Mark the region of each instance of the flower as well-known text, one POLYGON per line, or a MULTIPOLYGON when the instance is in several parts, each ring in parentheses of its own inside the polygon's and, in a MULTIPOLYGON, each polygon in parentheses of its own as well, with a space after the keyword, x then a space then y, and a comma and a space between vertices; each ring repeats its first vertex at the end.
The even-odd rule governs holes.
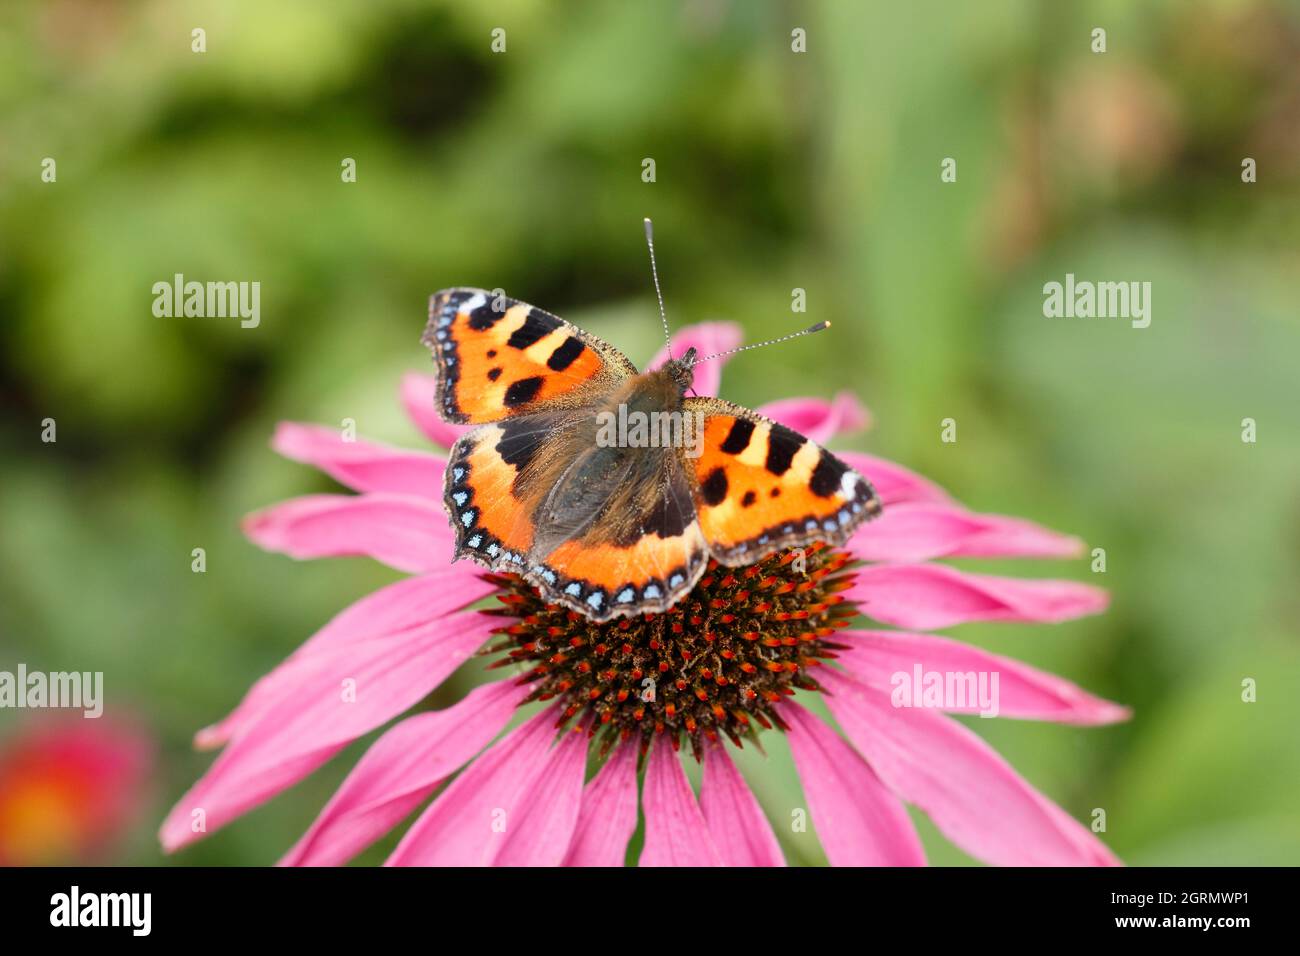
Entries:
POLYGON ((24 866, 80 863, 102 859, 105 850, 122 835, 143 807, 145 782, 152 759, 152 744, 139 729, 126 724, 79 718, 46 718, 27 725, 0 748, 0 866, 24 866))
MULTIPOLYGON (((774 556, 751 568, 715 568, 683 602, 664 615, 597 623, 543 603, 519 580, 448 560, 454 540, 440 500, 444 458, 357 440, 345 442, 331 429, 284 423, 274 433, 274 449, 325 472, 357 493, 310 495, 272 506, 247 518, 246 532, 257 545, 301 559, 366 554, 410 575, 346 608, 254 687, 228 717, 196 735, 197 745, 225 749, 167 817, 159 836, 171 852, 226 824, 309 774, 352 741, 411 709, 486 644, 512 675, 478 687, 449 708, 408 715, 377 738, 282 864, 341 865, 404 820, 442 786, 390 855, 388 864, 623 865, 640 810, 646 824, 639 865, 783 865, 779 841, 727 750, 771 725, 786 733, 806 796, 808 814, 832 865, 922 865, 924 852, 903 804, 915 804, 954 843, 988 864, 1116 864, 1117 860, 1092 834, 1029 784, 975 734, 943 712, 977 713, 975 699, 943 698, 935 706, 895 707, 899 674, 997 675, 997 710, 1002 716, 1098 725, 1126 718, 1127 710, 1026 665, 925 631, 971 621, 1061 621, 1104 610, 1106 593, 1080 583, 978 575, 933 562, 948 557, 1073 557, 1082 543, 1023 520, 971 512, 908 469, 865 454, 840 453, 874 483, 886 510, 838 550, 774 556), (703 766, 698 800, 676 747, 683 737, 703 766), (537 700, 546 706, 496 740, 521 704, 537 700), (822 696, 840 731, 798 701, 822 696), (889 629, 854 629, 857 611, 889 629), (473 607, 494 596, 501 606, 483 613, 473 607), (591 759, 604 762, 584 784, 591 759), (340 686, 356 688, 341 704, 340 686)), ((868 419, 854 397, 795 399, 759 409, 821 442, 868 419)), ((406 409, 429 439, 447 448, 463 430, 436 417, 431 376, 409 375, 401 387, 406 409)), ((735 326, 715 322, 686 329, 673 340, 674 355, 693 345, 706 355, 738 344, 735 326)), ((700 366, 696 389, 716 393, 719 364, 700 366)))

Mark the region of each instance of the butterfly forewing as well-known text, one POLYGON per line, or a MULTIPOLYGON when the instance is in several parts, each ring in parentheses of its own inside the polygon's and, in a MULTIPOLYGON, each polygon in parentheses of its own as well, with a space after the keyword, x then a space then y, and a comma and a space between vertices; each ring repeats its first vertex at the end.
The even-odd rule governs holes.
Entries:
POLYGON ((617 349, 549 313, 522 302, 482 289, 460 288, 440 291, 430 298, 429 319, 422 341, 433 353, 438 372, 437 402, 440 415, 450 423, 479 424, 562 406, 576 407, 588 404, 637 372, 634 367, 617 349))

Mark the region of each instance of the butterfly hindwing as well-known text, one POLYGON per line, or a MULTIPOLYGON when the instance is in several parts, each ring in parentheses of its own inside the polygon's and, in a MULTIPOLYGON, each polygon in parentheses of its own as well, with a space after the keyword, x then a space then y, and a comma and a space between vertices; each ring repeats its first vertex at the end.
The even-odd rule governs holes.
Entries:
MULTIPOLYGON (((582 534, 563 540, 539 560, 543 572, 529 579, 541 584, 548 597, 575 608, 599 621, 613 616, 665 611, 691 590, 708 564, 708 547, 694 510, 690 479, 669 449, 620 449, 635 461, 615 494, 600 504, 598 513, 582 534)), ((579 488, 591 483, 582 471, 590 462, 580 461, 569 483, 579 488)))
POLYGON ((589 413, 536 414, 484 425, 461 437, 452 451, 446 471, 444 499, 457 535, 456 558, 466 557, 495 570, 516 572, 537 586, 546 600, 573 608, 594 619, 604 620, 617 615, 666 610, 694 586, 708 561, 707 544, 695 514, 691 478, 668 449, 600 449, 591 442, 589 413))
POLYGON ((534 528, 530 513, 536 496, 530 493, 530 476, 535 474, 548 441, 563 424, 554 415, 531 415, 483 425, 461 436, 451 450, 444 477, 444 503, 456 535, 455 558, 468 557, 489 568, 522 573, 533 544, 534 528))
POLYGON ((617 615, 628 615, 665 611, 694 587, 708 563, 707 546, 697 522, 692 521, 681 533, 664 538, 649 534, 631 541, 572 540, 563 544, 539 563, 537 572, 526 577, 538 585, 547 599, 575 608, 595 620, 606 620, 617 615))
POLYGON ((697 516, 713 556, 726 565, 747 565, 780 549, 823 541, 835 545, 844 543, 859 524, 879 514, 882 505, 868 481, 825 449, 794 431, 745 408, 718 398, 687 398, 683 406, 689 411, 704 413, 704 438, 698 459, 684 458, 695 471, 697 516))
POLYGON ((634 367, 618 350, 559 318, 527 304, 482 289, 460 288, 438 291, 430 298, 429 319, 422 341, 433 353, 437 370, 437 405, 444 420, 459 424, 479 424, 560 407, 571 408, 587 404, 636 372, 634 367))

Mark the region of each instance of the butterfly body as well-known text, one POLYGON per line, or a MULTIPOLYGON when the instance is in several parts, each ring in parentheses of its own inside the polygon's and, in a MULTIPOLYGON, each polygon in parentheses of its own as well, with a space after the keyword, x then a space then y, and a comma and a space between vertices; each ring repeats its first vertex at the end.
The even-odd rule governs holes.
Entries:
POLYGON ((438 371, 438 409, 449 422, 480 425, 455 442, 446 469, 444 501, 457 538, 455 559, 466 557, 494 570, 518 573, 552 599, 594 619, 667 610, 695 586, 712 556, 725 565, 748 565, 780 549, 822 541, 841 544, 860 523, 880 512, 880 503, 866 480, 808 439, 749 410, 715 398, 689 396, 693 352, 641 375, 619 351, 547 312, 478 289, 451 289, 433 295, 424 341, 433 351, 438 371), (611 423, 651 421, 649 430, 611 436, 611 423))
POLYGON ((666 369, 637 376, 555 432, 551 455, 537 463, 535 485, 546 493, 534 511, 534 552, 547 555, 564 542, 588 530, 595 521, 603 522, 608 535, 618 541, 627 541, 643 532, 637 519, 652 512, 661 492, 660 480, 667 480, 666 463, 656 447, 613 443, 601 441, 602 422, 635 415, 681 414, 683 390, 674 379, 674 369, 666 369))

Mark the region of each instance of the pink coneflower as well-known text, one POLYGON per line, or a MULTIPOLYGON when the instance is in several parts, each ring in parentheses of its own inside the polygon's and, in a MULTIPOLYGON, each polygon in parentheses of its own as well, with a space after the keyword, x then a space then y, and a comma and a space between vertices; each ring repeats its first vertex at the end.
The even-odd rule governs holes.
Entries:
MULTIPOLYGON (((999 715, 1080 724, 1120 721, 1128 712, 1048 673, 924 631, 972 621, 1063 621, 1105 609, 1106 593, 1075 582, 968 574, 932 560, 953 557, 1074 557, 1081 542, 1025 521, 971 512, 907 469, 864 454, 839 453, 874 483, 886 510, 839 551, 824 548, 770 558, 750 568, 716 568, 668 614, 598 623, 542 602, 519 580, 448 562, 454 540, 441 501, 443 457, 341 438, 332 429, 285 423, 272 440, 278 452, 319 468, 357 493, 302 496, 252 515, 245 530, 259 546, 301 558, 366 554, 410 575, 345 609, 251 690, 231 715, 196 735, 199 747, 225 747, 208 772, 178 803, 160 830, 168 852, 215 830, 314 771, 350 742, 413 708, 477 651, 492 655, 501 680, 478 687, 450 708, 406 716, 375 741, 282 864, 340 865, 395 827, 437 791, 387 861, 394 865, 622 865, 640 814, 646 823, 639 865, 783 865, 779 841, 727 750, 768 733, 785 733, 803 785, 809 819, 833 865, 915 865, 926 861, 904 804, 919 806, 954 844, 992 864, 1093 865, 1117 862, 1094 835, 1031 786, 973 732, 943 712, 977 713, 974 700, 899 708, 892 696, 899 673, 997 674, 999 715), (519 706, 538 701, 544 706, 497 741, 519 706), (703 765, 698 800, 681 762, 694 757, 703 765), (821 695, 839 730, 802 705, 821 695), (857 629, 858 614, 891 629, 857 629)), ((833 400, 793 399, 758 410, 820 442, 866 422, 866 412, 850 395, 833 400)), ((462 430, 442 423, 434 411, 432 377, 411 375, 403 382, 402 397, 415 423, 439 446, 449 447, 462 430)), ((672 348, 710 354, 737 345, 739 333, 728 324, 704 324, 679 333, 672 348)), ((700 366, 695 385, 700 394, 717 393, 718 363, 700 366)))
POLYGON ((152 743, 134 726, 102 719, 48 717, 34 721, 0 744, 0 866, 24 866, 99 862, 114 842, 118 841, 143 809, 145 784, 152 758, 152 743))

